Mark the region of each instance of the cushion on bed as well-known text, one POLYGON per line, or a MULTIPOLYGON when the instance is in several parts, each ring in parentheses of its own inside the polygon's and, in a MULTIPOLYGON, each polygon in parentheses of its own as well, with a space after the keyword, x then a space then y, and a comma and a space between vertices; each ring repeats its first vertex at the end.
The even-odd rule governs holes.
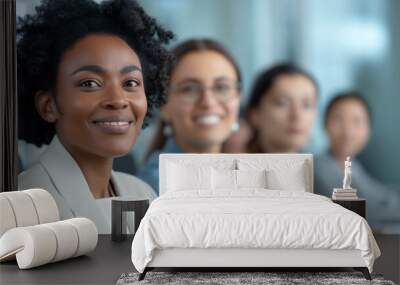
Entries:
POLYGON ((311 170, 307 161, 297 161, 285 159, 270 159, 266 160, 261 158, 255 159, 237 159, 237 165, 239 170, 258 171, 266 170, 267 186, 266 188, 276 190, 302 191, 306 191, 307 187, 309 190, 311 187, 309 179, 311 170))
POLYGON ((298 191, 306 191, 306 186, 298 186, 301 185, 307 185, 306 178, 304 174, 304 170, 300 167, 289 173, 291 178, 288 178, 288 174, 274 170, 267 171, 268 188, 272 190, 277 190, 298 191))
POLYGON ((212 168, 212 189, 215 191, 221 190, 224 191, 229 190, 227 191, 232 191, 237 189, 236 174, 236 170, 226 169, 220 169, 212 168))
POLYGON ((167 169, 168 173, 167 180, 167 191, 184 191, 188 190, 197 189, 211 190, 212 186, 211 167, 203 166, 190 166, 190 167, 180 164, 170 162, 167 169))
POLYGON ((212 168, 212 189, 214 194, 216 195, 222 192, 226 194, 234 192, 239 190, 251 188, 253 189, 257 188, 257 189, 261 188, 263 189, 267 188, 267 174, 266 170, 230 170, 218 169, 212 168))
MULTIPOLYGON (((173 161, 168 161, 166 165, 167 172, 166 179, 166 191, 187 191, 196 190, 203 193, 211 193, 215 187, 213 184, 212 170, 221 171, 223 170, 227 172, 222 176, 229 176, 229 171, 236 169, 236 160, 226 159, 220 159, 213 162, 212 166, 205 156, 204 159, 200 159, 192 160, 188 158, 178 159, 173 161)), ((225 177, 224 179, 220 179, 218 183, 218 188, 230 189, 233 184, 225 177)))
POLYGON ((239 189, 248 188, 268 188, 267 177, 267 172, 265 169, 259 170, 239 170, 241 169, 234 171, 236 172, 237 182, 237 186, 239 189))

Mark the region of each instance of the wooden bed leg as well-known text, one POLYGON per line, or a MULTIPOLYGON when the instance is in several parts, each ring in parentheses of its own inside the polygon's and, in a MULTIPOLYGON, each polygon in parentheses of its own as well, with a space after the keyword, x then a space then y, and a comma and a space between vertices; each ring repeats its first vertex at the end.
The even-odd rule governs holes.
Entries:
POLYGON ((366 280, 372 280, 371 276, 367 267, 357 267, 353 269, 356 269, 354 270, 360 271, 362 272, 366 280))
POLYGON ((138 281, 140 281, 144 279, 146 274, 148 270, 146 267, 143 272, 139 274, 138 281))

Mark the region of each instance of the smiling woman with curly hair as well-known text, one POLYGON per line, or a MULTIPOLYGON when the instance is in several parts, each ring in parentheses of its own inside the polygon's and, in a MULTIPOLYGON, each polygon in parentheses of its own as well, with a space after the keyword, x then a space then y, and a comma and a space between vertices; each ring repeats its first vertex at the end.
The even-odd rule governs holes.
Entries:
POLYGON ((110 233, 110 196, 131 196, 152 199, 155 193, 147 184, 133 176, 112 171, 113 158, 129 153, 152 111, 163 103, 167 74, 165 69, 171 57, 164 47, 173 36, 171 32, 164 30, 133 0, 105 1, 99 4, 91 0, 45 0, 37 7, 35 13, 19 19, 17 31, 18 41, 18 68, 19 138, 37 145, 50 144, 38 163, 19 175, 19 189, 38 187, 46 189, 53 195, 60 209, 61 218, 80 216, 88 217, 96 223, 100 232, 110 233))

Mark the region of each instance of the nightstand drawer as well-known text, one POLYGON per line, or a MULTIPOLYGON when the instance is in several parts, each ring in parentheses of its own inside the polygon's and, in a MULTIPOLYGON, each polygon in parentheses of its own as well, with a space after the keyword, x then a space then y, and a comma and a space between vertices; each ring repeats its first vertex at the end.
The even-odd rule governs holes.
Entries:
POLYGON ((366 201, 365 199, 349 200, 340 200, 332 199, 333 202, 338 204, 347 209, 352 211, 365 218, 366 218, 366 201))

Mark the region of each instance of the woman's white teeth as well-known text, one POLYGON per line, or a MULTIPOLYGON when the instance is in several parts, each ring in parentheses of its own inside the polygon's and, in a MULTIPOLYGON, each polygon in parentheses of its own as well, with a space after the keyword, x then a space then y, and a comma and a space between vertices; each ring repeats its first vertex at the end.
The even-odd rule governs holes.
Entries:
POLYGON ((125 126, 129 124, 129 122, 125 121, 121 121, 117 122, 97 122, 97 124, 108 126, 125 126))
POLYGON ((196 118, 196 122, 207 125, 211 125, 218 124, 221 120, 221 118, 219 116, 215 115, 208 115, 206 116, 201 116, 196 118))

